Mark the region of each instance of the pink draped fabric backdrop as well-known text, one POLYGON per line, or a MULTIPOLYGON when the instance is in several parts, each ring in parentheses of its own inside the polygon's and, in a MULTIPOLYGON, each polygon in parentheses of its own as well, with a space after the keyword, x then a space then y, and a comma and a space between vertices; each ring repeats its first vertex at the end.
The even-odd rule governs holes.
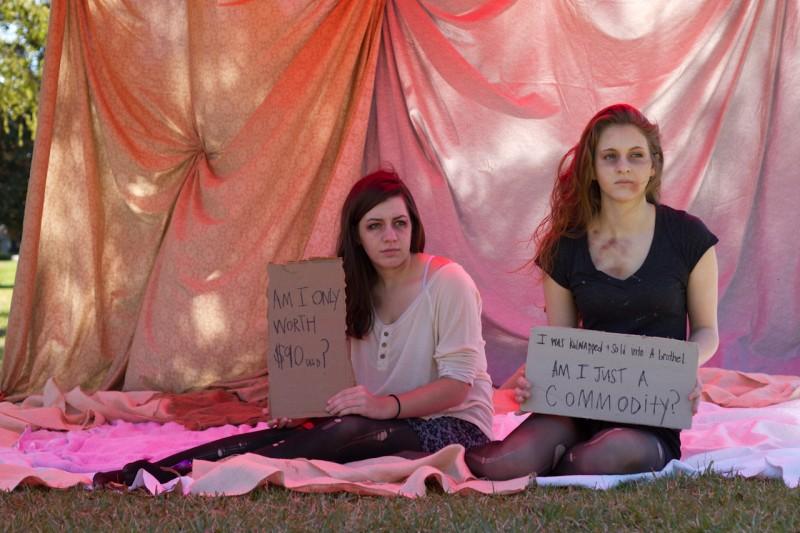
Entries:
POLYGON ((498 382, 523 361, 529 327, 545 322, 542 291, 533 275, 514 271, 534 253, 527 241, 546 210, 558 160, 577 139, 585 123, 599 108, 618 102, 631 102, 659 123, 666 152, 662 202, 698 215, 719 236, 721 347, 709 366, 775 373, 800 374, 800 244, 794 233, 799 221, 800 188, 795 185, 800 152, 796 131, 800 118, 800 24, 797 1, 475 1, 389 2, 384 23, 366 165, 368 169, 389 162, 410 182, 430 234, 430 250, 457 259, 474 276, 484 298, 484 320, 491 373, 498 382))
POLYGON ((800 159, 795 129, 800 122, 800 9, 796 0, 652 0, 630 1, 550 0, 370 0, 249 2, 54 0, 40 123, 1 387, 11 397, 37 392, 52 375, 65 387, 185 390, 264 374, 266 356, 266 262, 332 253, 341 199, 360 172, 391 164, 409 184, 419 203, 429 239, 428 251, 456 259, 473 275, 482 293, 490 370, 498 383, 523 361, 529 327, 544 322, 542 291, 532 274, 515 270, 533 254, 527 240, 546 209, 556 164, 596 109, 622 100, 636 105, 661 126, 666 160, 662 201, 700 216, 719 237, 721 347, 711 366, 800 375, 800 252, 794 232, 799 223, 800 189, 794 183, 800 159))

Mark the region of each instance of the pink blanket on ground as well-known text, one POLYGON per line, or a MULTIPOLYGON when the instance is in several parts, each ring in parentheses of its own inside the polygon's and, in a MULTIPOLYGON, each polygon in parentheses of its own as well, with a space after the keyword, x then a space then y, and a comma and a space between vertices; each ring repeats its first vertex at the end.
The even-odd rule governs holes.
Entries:
POLYGON ((88 394, 77 387, 64 393, 52 379, 47 381, 42 395, 32 395, 20 403, 0 402, 0 446, 12 444, 23 430, 30 427, 59 430, 78 430, 99 426, 109 421, 118 420, 133 422, 155 421, 160 422, 178 422, 190 429, 198 430, 229 424, 252 424, 269 418, 265 408, 267 387, 252 387, 229 390, 208 390, 178 395, 151 391, 128 392, 104 391, 88 394), (242 392, 249 394, 246 401, 240 400, 242 392))
POLYGON ((763 374, 764 373, 749 373, 718 368, 700 368, 699 375, 703 385, 703 400, 725 407, 762 407, 800 398, 800 377, 763 374))
MULTIPOLYGON (((95 471, 117 468, 137 458, 158 458, 210 440, 265 427, 264 423, 213 427, 202 431, 190 431, 178 423, 149 421, 167 417, 153 402, 153 393, 99 393, 89 396, 73 391, 61 396, 52 388, 39 400, 28 402, 28 407, 0 404, 0 476, 0 490, 12 490, 21 484, 39 484, 60 488, 89 483, 95 471), (49 427, 56 429, 34 429, 30 426, 49 427)), ((726 474, 757 475, 782 478, 788 486, 797 486, 800 478, 800 399, 796 398, 800 378, 750 375, 715 370, 704 374, 706 398, 722 398, 729 403, 752 401, 753 406, 725 407, 704 400, 691 428, 682 433, 683 460, 671 463, 659 476, 678 470, 689 472, 711 468, 726 474), (767 389, 775 393, 771 402, 757 390, 767 389)), ((175 489, 187 494, 242 494, 263 485, 274 484, 309 492, 348 491, 364 494, 419 496, 426 493, 426 480, 433 480, 447 492, 474 491, 485 493, 505 493, 523 490, 531 482, 527 477, 500 483, 473 479, 466 468, 461 446, 451 446, 434 455, 415 461, 386 457, 342 465, 314 460, 275 460, 249 454, 216 463, 198 462, 192 474, 163 487, 147 474, 140 473, 139 484, 153 493, 175 489)), ((495 437, 502 438, 525 418, 513 414, 514 405, 505 394, 496 395, 495 437)), ((604 488, 637 476, 574 476, 558 478, 538 478, 538 485, 573 484, 604 488)))

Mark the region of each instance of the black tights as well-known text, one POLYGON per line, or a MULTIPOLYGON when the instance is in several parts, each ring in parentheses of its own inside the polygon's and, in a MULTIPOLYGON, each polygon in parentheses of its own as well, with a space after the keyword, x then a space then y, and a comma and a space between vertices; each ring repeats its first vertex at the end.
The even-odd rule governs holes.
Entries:
POLYGON ((102 472, 95 475, 94 485, 104 485, 110 482, 132 484, 139 469, 144 468, 162 482, 191 471, 193 459, 213 461, 232 455, 250 452, 273 458, 297 458, 320 459, 342 463, 386 455, 395 455, 405 452, 421 452, 422 448, 416 433, 409 424, 401 420, 376 420, 358 416, 345 416, 315 420, 311 429, 305 427, 262 430, 240 435, 235 435, 214 441, 177 453, 153 463, 143 460, 130 463, 118 471, 102 472))
POLYGON ((342 463, 386 455, 395 455, 402 452, 417 452, 422 451, 421 445, 416 433, 409 424, 401 420, 377 420, 354 415, 317 420, 312 429, 288 430, 283 438, 273 440, 270 444, 253 451, 267 457, 288 459, 301 457, 311 459, 319 459, 342 463))
POLYGON ((466 462, 475 476, 497 480, 510 479, 527 475, 624 474, 660 470, 666 463, 665 447, 660 438, 644 430, 625 427, 614 427, 599 432, 586 441, 580 441, 580 432, 572 418, 540 414, 531 416, 503 440, 469 450, 466 454, 466 462))

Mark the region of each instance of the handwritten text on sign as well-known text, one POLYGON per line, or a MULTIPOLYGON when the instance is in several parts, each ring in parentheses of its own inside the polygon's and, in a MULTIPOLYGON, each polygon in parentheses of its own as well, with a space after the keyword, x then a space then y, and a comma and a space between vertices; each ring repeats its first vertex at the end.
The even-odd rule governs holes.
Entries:
POLYGON ((345 334, 345 286, 341 258, 304 261, 283 265, 269 264, 268 269, 269 278, 268 299, 269 344, 268 348, 269 392, 270 412, 273 417, 304 417, 327 416, 324 407, 328 398, 343 389, 354 385, 352 368, 347 354, 345 334))
POLYGON ((532 384, 532 397, 522 406, 523 410, 602 420, 677 428, 691 428, 691 407, 688 397, 696 382, 698 353, 696 343, 661 338, 619 334, 571 328, 537 327, 532 330, 529 344, 526 377, 532 384))

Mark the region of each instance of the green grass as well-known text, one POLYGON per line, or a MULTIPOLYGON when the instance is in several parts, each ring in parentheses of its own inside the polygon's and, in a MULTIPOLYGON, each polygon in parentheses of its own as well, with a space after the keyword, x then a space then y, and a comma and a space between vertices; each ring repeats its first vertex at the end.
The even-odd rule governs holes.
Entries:
POLYGON ((678 477, 628 485, 605 491, 570 488, 532 488, 522 493, 508 496, 446 495, 432 485, 428 496, 420 499, 360 497, 352 494, 301 494, 274 487, 262 488, 240 497, 188 497, 172 494, 153 497, 141 492, 125 493, 107 491, 65 490, 26 488, 0 494, 0 516, 6 517, 3 528, 8 531, 53 530, 112 530, 131 531, 154 530, 217 531, 258 530, 304 531, 604 531, 800 531, 800 490, 790 490, 779 480, 724 478, 714 475, 705 475, 697 478, 678 477))
POLYGON ((16 272, 17 262, 9 260, 0 261, 0 365, 4 356, 5 342, 11 299, 16 272))

